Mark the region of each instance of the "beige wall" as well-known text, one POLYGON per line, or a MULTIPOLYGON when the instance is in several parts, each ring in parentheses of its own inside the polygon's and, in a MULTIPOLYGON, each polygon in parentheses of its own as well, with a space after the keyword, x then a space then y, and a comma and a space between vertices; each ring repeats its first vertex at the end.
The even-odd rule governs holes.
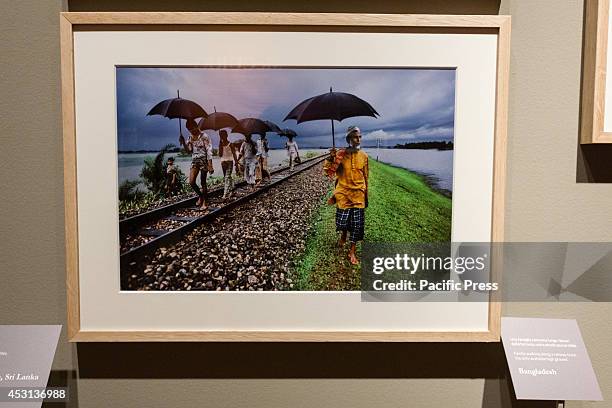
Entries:
MULTIPOLYGON (((270 344, 256 345, 192 344, 155 344, 133 345, 109 344, 69 345, 62 337, 54 365, 55 370, 75 370, 79 361, 78 400, 82 407, 253 406, 418 406, 439 407, 508 406, 506 384, 497 378, 504 375, 504 358, 499 345, 346 345, 270 344)), ((612 218, 608 213, 612 199, 612 184, 576 184, 577 170, 585 172, 585 164, 577 146, 583 1, 561 0, 450 1, 416 2, 325 1, 284 3, 261 0, 251 2, 235 0, 215 3, 208 9, 385 12, 499 13, 513 15, 507 205, 507 239, 515 241, 609 241, 612 237, 612 218)), ((62 163, 59 91, 59 50, 58 13, 68 6, 59 0, 0 1, 0 42, 2 46, 0 116, 2 127, 2 155, 0 171, 4 192, 1 208, 0 324, 65 323, 62 163), (16 165, 13 158, 26 159, 27 170, 16 165)), ((505 315, 577 318, 580 324, 607 402, 597 404, 571 403, 573 407, 612 407, 612 360, 609 347, 612 336, 612 305, 599 304, 510 304, 505 307, 505 315)), ((202 2, 186 0, 174 3, 158 1, 100 2, 83 0, 70 2, 71 10, 146 9, 178 7, 189 10, 203 10, 202 2)))

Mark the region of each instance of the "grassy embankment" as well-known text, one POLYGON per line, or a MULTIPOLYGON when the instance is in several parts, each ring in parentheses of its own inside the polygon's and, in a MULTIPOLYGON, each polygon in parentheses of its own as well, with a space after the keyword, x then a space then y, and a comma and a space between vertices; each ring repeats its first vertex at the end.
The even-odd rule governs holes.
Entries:
MULTIPOLYGON (((371 242, 410 242, 419 243, 449 241, 451 228, 451 199, 432 189, 421 176, 406 170, 378 162, 370 159, 369 205, 366 212, 365 240, 371 242)), ((347 250, 341 251, 337 249, 338 234, 335 230, 335 207, 323 202, 313 219, 314 229, 307 241, 304 255, 298 260, 295 270, 296 290, 360 290, 360 266, 352 266, 346 259, 347 250)))

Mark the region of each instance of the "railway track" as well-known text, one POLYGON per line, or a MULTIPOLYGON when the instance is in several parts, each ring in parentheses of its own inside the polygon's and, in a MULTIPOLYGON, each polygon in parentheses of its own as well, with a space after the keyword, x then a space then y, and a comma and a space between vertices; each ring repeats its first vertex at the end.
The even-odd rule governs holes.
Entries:
POLYGON ((120 261, 122 271, 152 254, 159 248, 171 245, 179 241, 197 227, 212 220, 235 207, 244 203, 300 173, 322 162, 329 155, 325 154, 304 161, 300 164, 295 166, 293 172, 290 172, 287 166, 271 171, 271 180, 260 185, 255 191, 251 191, 244 181, 237 183, 231 200, 223 201, 221 197, 224 189, 220 188, 209 191, 208 209, 204 211, 195 206, 198 197, 193 197, 124 219, 119 222, 121 252, 120 261))

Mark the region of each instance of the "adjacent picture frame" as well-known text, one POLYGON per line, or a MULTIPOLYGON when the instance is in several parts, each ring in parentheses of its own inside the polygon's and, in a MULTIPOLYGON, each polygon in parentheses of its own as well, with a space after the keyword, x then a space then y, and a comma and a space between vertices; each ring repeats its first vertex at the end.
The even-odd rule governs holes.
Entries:
POLYGON ((606 91, 610 87, 608 83, 612 78, 608 73, 610 64, 608 60, 612 54, 610 50, 609 34, 610 26, 610 0, 590 0, 585 2, 584 34, 583 45, 583 62, 581 107, 580 144, 603 144, 612 143, 612 103, 609 99, 612 93, 606 91))
MULTIPOLYGON (((473 59, 472 75, 480 54, 488 62, 490 82, 482 86, 482 94, 471 96, 473 100, 487 101, 484 122, 491 124, 482 134, 482 143, 472 137, 470 144, 489 146, 480 159, 487 170, 488 185, 470 185, 470 180, 460 180, 472 191, 484 192, 487 211, 481 218, 486 232, 484 241, 499 242, 504 241, 504 210, 510 39, 510 16, 475 16, 279 13, 79 13, 67 12, 60 15, 64 165, 68 332, 69 341, 366 341, 393 342, 425 341, 456 342, 497 342, 500 335, 501 305, 499 298, 492 294, 487 303, 461 303, 411 302, 362 304, 357 299, 358 313, 341 315, 343 307, 334 308, 340 294, 331 294, 318 304, 317 293, 303 293, 311 309, 295 322, 270 300, 254 293, 241 293, 239 303, 228 315, 227 324, 220 320, 208 321, 203 317, 209 310, 203 302, 205 295, 224 296, 218 293, 173 293, 153 299, 148 293, 121 293, 116 272, 119 266, 116 241, 93 237, 90 231, 97 218, 116 220, 118 215, 102 205, 93 212, 83 205, 101 191, 116 189, 116 176, 111 187, 102 178, 98 189, 83 188, 84 162, 77 153, 96 148, 99 137, 117 138, 110 132, 93 135, 83 131, 85 104, 99 103, 106 106, 115 106, 115 100, 94 100, 83 97, 85 89, 108 86, 92 72, 81 72, 79 67, 87 66, 88 52, 82 52, 82 39, 86 37, 89 48, 100 32, 100 51, 108 51, 112 58, 113 41, 135 44, 165 33, 180 33, 194 48, 201 37, 190 39, 190 33, 212 33, 231 42, 233 33, 250 33, 255 41, 276 41, 293 34, 309 45, 309 37, 323 36, 331 48, 335 36, 342 36, 349 45, 355 35, 375 38, 376 44, 385 39, 402 42, 407 35, 417 41, 428 40, 428 53, 444 54, 444 42, 462 38, 469 44, 480 39, 484 45, 480 51, 470 50, 468 45, 458 53, 473 59), (431 316, 432 323, 393 324, 394 315, 419 315, 424 322, 431 316), (148 311, 161 301, 174 302, 168 315, 150 316, 148 311), (192 310, 194 318, 174 321, 171 314, 182 310, 192 310), (261 312, 255 320, 241 315, 254 308, 261 312), (280 317, 272 321, 266 319, 265 313, 274 310, 280 317), (107 277, 114 283, 110 287, 97 282, 107 277), (120 298, 129 300, 114 309, 115 301, 120 298), (431 44, 442 44, 439 50, 431 48, 431 44), (470 321, 470 313, 477 315, 470 321)), ((156 60, 154 52, 163 52, 163 45, 151 45, 143 51, 147 58, 111 61, 110 68, 120 65, 168 66, 164 59, 156 60)), ((219 64, 255 66, 258 61, 219 56, 219 64)), ((471 111, 463 101, 470 100, 470 91, 463 88, 457 98, 457 110, 471 111)), ((460 241, 483 241, 483 235, 453 234, 460 241)), ((396 49, 388 55, 410 54, 412 59, 420 57, 416 49, 396 49)), ((98 119, 103 122, 115 123, 114 111, 107 108, 98 119)), ((499 281, 501 266, 492 261, 492 279, 499 281)), ((116 157, 106 157, 102 148, 99 154, 101 162, 116 163, 116 157)), ((463 81, 461 67, 449 62, 447 68, 457 68, 458 82, 463 81)), ((468 230, 469 224, 478 220, 462 220, 463 229, 468 230)), ((186 60, 184 65, 198 65, 198 59, 186 60)), ((462 133, 471 128, 472 123, 462 123, 462 133)), ((455 160, 455 170, 469 159, 455 160)), ((472 147, 465 141, 462 155, 472 147)), ((325 65, 324 61, 313 61, 312 65, 325 65)), ((223 317, 223 308, 213 311, 223 317)), ((367 46, 359 52, 368 52, 367 46)))

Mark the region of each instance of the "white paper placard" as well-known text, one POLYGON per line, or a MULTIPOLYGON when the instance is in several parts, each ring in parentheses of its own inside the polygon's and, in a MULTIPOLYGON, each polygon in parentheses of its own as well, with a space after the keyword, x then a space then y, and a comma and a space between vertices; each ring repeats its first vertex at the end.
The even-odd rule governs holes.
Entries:
MULTIPOLYGON (((61 329, 61 325, 0 325, 0 407, 40 407, 42 402, 40 398, 42 390, 46 389, 61 329)), ((54 398, 46 399, 60 402, 68 400, 67 390, 64 390, 64 394, 56 394, 54 398)))
POLYGON ((502 317, 501 336, 517 399, 540 400, 586 400, 601 401, 602 395, 591 362, 576 321, 569 319, 550 319, 502 317))

